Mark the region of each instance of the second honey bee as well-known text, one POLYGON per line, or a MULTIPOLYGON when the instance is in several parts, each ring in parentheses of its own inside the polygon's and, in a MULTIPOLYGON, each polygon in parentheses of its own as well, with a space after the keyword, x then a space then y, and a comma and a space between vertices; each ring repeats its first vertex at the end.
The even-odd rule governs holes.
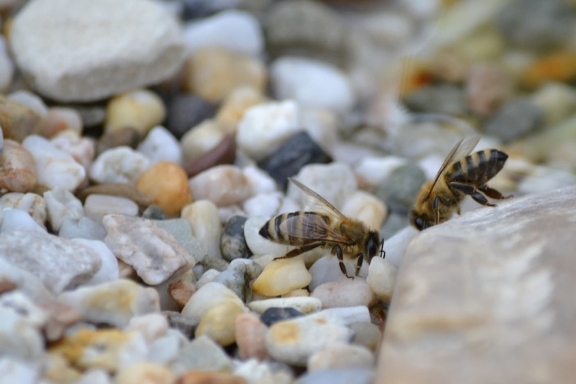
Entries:
POLYGON ((294 179, 290 179, 297 187, 320 203, 319 211, 300 211, 282 214, 274 217, 268 221, 261 227, 259 234, 265 238, 278 243, 298 247, 275 259, 291 258, 318 247, 330 249, 332 254, 337 256, 342 273, 349 278, 354 278, 348 274, 344 262, 344 257, 357 259, 355 273, 357 277, 364 259, 370 264, 371 259, 377 254, 380 247, 380 253, 384 258, 383 244, 377 231, 371 230, 361 222, 345 216, 331 204, 311 189, 294 179))
POLYGON ((486 183, 496 175, 503 167, 508 157, 505 153, 495 149, 486 149, 470 154, 481 138, 478 136, 473 136, 460 140, 452 149, 441 166, 434 180, 424 184, 409 215, 411 224, 419 230, 447 221, 455 211, 460 215, 460 205, 466 195, 470 196, 478 203, 487 206, 496 206, 488 201, 487 197, 498 200, 509 198, 493 188, 488 187, 486 183))

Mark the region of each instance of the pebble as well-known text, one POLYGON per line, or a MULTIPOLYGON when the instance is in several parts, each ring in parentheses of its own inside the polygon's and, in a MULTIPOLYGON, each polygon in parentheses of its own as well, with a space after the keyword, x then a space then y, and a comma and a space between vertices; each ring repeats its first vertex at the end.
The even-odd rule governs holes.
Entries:
POLYGON ((192 295, 196 292, 196 288, 194 282, 187 279, 180 279, 176 281, 171 283, 170 283, 167 289, 170 296, 176 303, 180 309, 184 307, 192 295))
POLYGON ((498 65, 481 63, 473 65, 468 72, 465 87, 466 96, 470 109, 475 113, 483 117, 489 116, 495 113, 501 104, 511 97, 515 85, 513 79, 498 65))
POLYGON ((27 271, 16 266, 1 258, 0 259, 0 284, 2 287, 1 291, 5 292, 14 289, 19 289, 33 299, 40 301, 47 301, 51 299, 52 295, 42 283, 39 277, 27 271))
POLYGON ((181 218, 186 219, 192 231, 193 237, 201 242, 205 246, 207 253, 207 258, 221 258, 220 247, 220 242, 222 231, 217 207, 211 201, 205 200, 199 200, 186 206, 182 209, 181 218))
POLYGON ((51 382, 76 382, 82 380, 82 375, 80 371, 76 368, 71 366, 69 362, 65 357, 59 354, 47 354, 45 358, 45 372, 44 377, 51 382))
POLYGON ((301 123, 301 113, 300 108, 296 102, 291 100, 279 102, 269 102, 254 106, 246 110, 242 119, 238 124, 236 140, 238 147, 244 151, 249 156, 255 160, 261 160, 277 151, 279 147, 295 134, 303 130, 301 123))
POLYGON ((406 248, 410 242, 419 232, 413 226, 408 225, 391 237, 386 239, 385 246, 386 256, 385 260, 390 263, 397 268, 399 268, 403 258, 404 253, 406 248))
POLYGON ((96 148, 96 153, 99 155, 107 150, 123 146, 129 147, 133 149, 136 149, 142 139, 143 135, 135 129, 131 127, 124 127, 111 131, 107 131, 102 134, 98 140, 96 148))
POLYGON ((192 371, 186 373, 179 378, 178 383, 181 384, 201 384, 206 383, 229 384, 247 384, 247 381, 242 377, 230 374, 231 373, 218 372, 192 371))
POLYGON ((34 384, 39 382, 40 378, 40 365, 30 362, 23 361, 21 360, 5 356, 0 359, 0 384, 7 384, 15 383, 24 384, 34 384))
POLYGON ((249 217, 244 224, 244 236, 249 249, 255 255, 271 255, 280 256, 286 253, 294 247, 281 244, 266 239, 259 234, 261 227, 271 218, 267 217, 257 217, 249 217))
POLYGON ((251 197, 245 201, 242 205, 243 211, 249 216, 258 216, 271 217, 275 215, 279 210, 280 206, 284 199, 282 193, 277 191, 266 193, 257 194, 251 197))
POLYGON ((186 344, 191 336, 191 333, 184 334, 180 328, 169 328, 164 336, 160 337, 150 344, 150 347, 148 357, 149 361, 163 365, 167 365, 176 360, 180 349, 186 344))
POLYGON ((235 338, 239 351, 239 356, 242 360, 255 359, 262 361, 268 357, 265 341, 265 337, 267 330, 266 325, 262 323, 259 317, 252 313, 242 313, 236 317, 235 324, 235 338))
POLYGON ((151 343, 160 338, 166 335, 169 326, 166 318, 161 313, 148 313, 150 314, 139 315, 131 318, 128 324, 124 329, 124 331, 135 331, 141 333, 144 337, 147 343, 151 343))
POLYGON ((80 200, 85 201, 89 195, 95 194, 113 196, 126 198, 136 203, 141 210, 142 210, 150 205, 149 199, 142 193, 136 189, 134 185, 119 183, 105 183, 103 184, 93 185, 83 189, 75 194, 80 200))
POLYGON ((84 209, 86 216, 98 223, 102 223, 103 217, 109 214, 117 214, 135 217, 138 213, 138 208, 137 204, 128 198, 96 194, 91 194, 85 199, 84 209))
POLYGON ((95 143, 94 139, 87 137, 80 137, 80 134, 71 130, 66 130, 55 135, 50 141, 57 148, 67 153, 78 163, 83 166, 86 171, 87 172, 94 159, 95 149, 95 143))
POLYGON ((250 302, 247 304, 250 309, 258 313, 262 313, 270 308, 293 308, 304 314, 316 312, 322 308, 322 303, 318 298, 303 296, 297 296, 293 297, 274 298, 263 300, 257 300, 250 302))
POLYGON ((69 218, 64 220, 58 233, 59 237, 71 239, 76 238, 82 238, 90 240, 97 240, 104 241, 106 235, 106 231, 100 222, 97 222, 85 216, 76 221, 69 218))
MULTIPOLYGON (((392 213, 388 215, 386 220, 381 228, 380 233, 381 238, 388 239, 395 235, 401 230, 411 225, 408 218, 407 214, 392 213)), ((386 240, 385 248, 387 248, 387 244, 388 240, 386 240)))
POLYGON ((35 160, 31 153, 19 143, 9 139, 5 139, 0 153, 0 188, 12 192, 28 192, 36 185, 37 179, 37 173, 35 160))
POLYGON ((262 272, 252 284, 252 291, 257 294, 270 297, 285 294, 296 289, 305 287, 309 284, 312 278, 306 267, 302 258, 296 257, 295 258, 274 260, 267 264, 262 272))
POLYGON ((193 177, 200 173, 219 165, 235 163, 236 153, 236 146, 234 136, 235 135, 229 134, 222 138, 222 140, 213 148, 204 153, 200 156, 184 163, 184 167, 189 177, 193 177))
POLYGON ((222 372, 231 371, 233 366, 232 361, 221 347, 213 341, 207 336, 200 336, 191 341, 188 345, 184 346, 180 351, 176 360, 171 367, 173 372, 178 376, 188 371, 199 370, 205 371, 222 372))
POLYGON ((153 288, 146 288, 130 280, 124 279, 102 283, 94 286, 77 288, 76 290, 64 292, 58 296, 58 301, 75 309, 82 314, 83 320, 96 324, 102 323, 121 328, 127 326, 133 317, 147 314, 160 312, 159 300, 158 295, 153 288))
POLYGON ((185 25, 184 32, 185 41, 188 52, 193 53, 202 48, 209 47, 217 47, 230 51, 249 55, 257 57, 263 53, 264 41, 259 21, 250 13, 236 10, 227 10, 206 18, 201 21, 197 21, 191 22, 185 25))
POLYGON ((378 186, 375 192, 376 196, 386 203, 389 208, 392 212, 397 212, 401 214, 406 213, 410 210, 422 186, 426 181, 426 176, 423 170, 417 164, 409 163, 399 167, 392 171, 388 178, 382 181, 378 186))
POLYGON ((530 100, 525 98, 519 98, 510 101, 503 105, 493 117, 488 121, 484 127, 484 131, 489 135, 495 136, 504 142, 508 142, 526 135, 538 129, 542 124, 544 117, 544 111, 530 100))
POLYGON ((288 307, 279 308, 277 307, 269 307, 261 314, 260 319, 262 323, 269 327, 278 322, 287 320, 303 316, 303 313, 294 308, 288 307))
POLYGON ((59 232, 63 223, 66 219, 77 221, 84 217, 84 209, 81 202, 69 191, 61 188, 57 188, 52 190, 44 192, 43 196, 46 207, 46 211, 51 229, 55 232, 59 232))
POLYGON ((0 40, 0 93, 5 94, 9 89, 13 79, 15 70, 14 65, 9 54, 6 46, 6 42, 4 36, 0 40))
POLYGON ((533 61, 527 68, 523 68, 520 77, 521 84, 528 89, 535 89, 549 82, 570 82, 576 77, 576 69, 574 63, 576 63, 576 54, 571 50, 562 50, 560 51, 551 53, 540 57, 533 61))
POLYGON ((265 339, 267 348, 270 356, 279 361, 301 366, 306 365, 308 358, 316 352, 325 348, 329 345, 340 341, 347 342, 353 337, 352 331, 338 318, 321 312, 279 322, 270 327, 265 339))
POLYGON ((433 112, 446 114, 454 116, 462 116, 466 114, 468 108, 464 91, 460 88, 452 85, 441 84, 443 85, 432 85, 421 88, 410 94, 404 98, 404 102, 409 109, 415 112, 433 113, 433 112))
POLYGON ((27 106, 32 109, 36 112, 44 119, 46 118, 48 112, 48 108, 44 102, 40 97, 29 91, 25 90, 19 90, 9 94, 8 98, 14 101, 27 106))
MULTIPOLYGON (((308 271, 312 274, 312 279, 308 288, 312 291, 322 284, 341 280, 346 278, 342 273, 339 267, 338 259, 333 255, 324 255, 324 256, 315 261, 308 271)), ((347 270, 351 273, 355 270, 357 261, 354 259, 346 258, 343 260, 347 270)), ((359 273, 359 277, 364 278, 367 276, 369 264, 364 261, 359 273)))
POLYGON ((249 86, 239 86, 227 95, 221 103, 216 115, 215 120, 227 127, 235 128, 244 116, 245 111, 254 106, 265 102, 266 100, 265 96, 256 88, 249 86))
POLYGON ((368 384, 373 383, 375 374, 373 369, 328 369, 330 370, 325 370, 306 373, 299 379, 299 384, 345 384, 349 383, 362 384, 368 384))
POLYGON ((147 219, 159 221, 167 220, 169 218, 168 217, 164 211, 159 206, 152 204, 151 204, 143 211, 141 217, 147 219))
POLYGON ((186 251, 198 262, 203 261, 206 257, 207 253, 206 249, 200 240, 193 236, 191 228, 187 220, 181 218, 177 219, 159 220, 154 221, 157 226, 171 234, 186 251))
POLYGON ((360 160, 354 167, 354 172, 358 179, 360 186, 364 186, 367 188, 372 189, 388 178, 392 171, 401 166, 406 164, 407 160, 401 157, 394 156, 378 157, 366 157, 360 160))
POLYGON ((379 231, 388 214, 388 208, 382 201, 370 193, 363 191, 356 191, 351 195, 342 208, 342 214, 346 216, 360 221, 371 230, 379 231))
POLYGON ((198 323, 195 323, 190 319, 179 312, 173 311, 163 311, 162 313, 165 315, 169 324, 170 328, 176 330, 186 337, 186 340, 193 338, 194 333, 196 327, 198 323))
POLYGON ((371 315, 368 307, 364 306, 355 306, 353 307, 337 307, 324 309, 319 313, 323 313, 329 316, 334 316, 338 318, 342 321, 347 325, 357 322, 371 322, 371 315))
POLYGON ((285 189, 288 182, 288 178, 295 175, 306 165, 316 163, 328 163, 332 160, 310 136, 307 132, 301 132, 295 134, 268 157, 260 162, 259 166, 269 174, 274 179, 281 190, 285 189))
POLYGON ((320 371, 332 369, 364 369, 369 370, 375 367, 376 360, 374 354, 368 348, 361 346, 342 343, 337 343, 315 353, 309 358, 307 366, 309 372, 320 371))
POLYGON ((544 118, 543 127, 548 127, 559 123, 568 118, 573 112, 576 107, 576 90, 572 87, 565 84, 553 82, 548 82, 536 91, 531 97, 532 102, 544 111, 544 118))
POLYGON ((277 363, 273 365, 263 361, 261 362, 255 359, 251 359, 237 365, 234 370, 234 374, 235 374, 244 378, 250 383, 267 383, 288 384, 292 383, 294 379, 291 371, 287 367, 277 363))
POLYGON ((377 298, 385 302, 390 302, 394 288, 397 272, 397 268, 384 258, 376 257, 371 261, 368 275, 366 281, 370 288, 377 298))
POLYGON ((28 150, 35 160, 37 173, 37 183, 51 189, 60 187, 71 191, 75 189, 83 182, 86 175, 85 169, 78 163, 74 160, 72 156, 58 148, 47 140, 37 135, 29 135, 22 143, 23 147, 28 150))
POLYGON ((216 147, 225 137, 227 133, 225 127, 213 119, 208 119, 195 126, 194 126, 184 134, 181 140, 183 151, 184 160, 187 162, 200 157, 216 147))
POLYGON ((213 340, 223 346, 227 346, 233 344, 235 341, 235 336, 236 332, 235 327, 236 318, 241 314, 247 311, 243 304, 241 305, 235 301, 225 301, 212 307, 205 313, 197 327, 195 335, 197 337, 204 335, 208 336, 213 340))
POLYGON ((37 1, 15 16, 10 33, 10 45, 18 67, 36 90, 52 99, 66 101, 89 101, 100 100, 127 90, 155 83, 169 76, 179 68, 183 61, 184 46, 180 28, 176 20, 167 9, 154 2, 134 0, 118 3, 112 0, 97 3, 89 1, 77 2, 72 6, 65 0, 53 1, 37 1), (107 14, 105 20, 94 18, 95 14, 107 14), (67 41, 66 46, 55 45, 57 41, 67 41), (87 40, 94 49, 85 50, 87 40), (126 31, 119 35, 118 30, 126 31))
POLYGON ((179 214, 183 207, 192 202, 192 195, 188 186, 188 179, 185 170, 177 164, 169 161, 160 161, 148 169, 140 176, 136 182, 136 188, 149 198, 152 203, 160 207, 168 216, 179 214))
POLYGON ((238 307, 244 307, 244 304, 234 292, 222 284, 215 282, 209 282, 198 289, 194 294, 183 309, 181 313, 195 322, 200 323, 201 319, 213 308, 220 304, 231 305, 235 305, 238 307))
POLYGON ((236 215, 229 219, 224 227, 221 238, 221 243, 220 247, 223 258, 228 261, 231 261, 238 258, 248 258, 252 254, 247 245, 244 236, 244 225, 247 219, 246 217, 236 215))
POLYGON ((219 165, 205 171, 188 180, 188 184, 193 195, 196 200, 201 200, 205 199, 211 201, 217 206, 225 206, 240 203, 250 197, 251 191, 245 176, 238 167, 230 165, 219 165))
POLYGON ((27 194, 12 192, 3 195, 0 199, 0 210, 9 209, 18 209, 27 212, 40 227, 45 228, 45 223, 47 215, 46 208, 46 201, 40 196, 33 193, 25 193, 27 194))
POLYGON ((58 355, 63 357, 72 365, 82 369, 100 368, 112 373, 137 362, 141 362, 146 359, 148 348, 142 336, 136 332, 125 332, 115 329, 100 329, 92 330, 83 328, 72 334, 67 335, 59 342, 49 349, 50 355, 58 355))
POLYGON ((67 239, 60 238, 40 231, 33 231, 15 228, 10 230, 3 230, 0 234, 0 258, 15 266, 28 272, 39 278, 48 290, 54 293, 59 293, 66 289, 71 289, 91 279, 97 272, 101 265, 101 257, 94 249, 67 239))
POLYGON ((196 283, 196 288, 198 289, 205 285, 206 284, 213 281, 221 272, 215 269, 207 269, 201 275, 196 283))
POLYGON ((45 137, 52 137, 57 134, 64 131, 70 131, 81 135, 83 130, 83 124, 81 116, 75 109, 67 107, 50 107, 47 111, 43 128, 42 127, 41 135, 45 137))
POLYGON ((35 328, 41 328, 48 322, 48 314, 43 309, 39 307, 25 294, 17 290, 13 290, 0 296, 0 310, 10 312, 19 316, 21 321, 26 324, 35 328))
POLYGON ((81 378, 76 381, 75 380, 75 384, 112 384, 111 379, 106 371, 102 369, 89 369, 85 371, 81 378))
POLYGON ((274 61, 270 68, 270 79, 272 88, 277 99, 292 99, 305 106, 328 108, 339 113, 347 113, 354 107, 356 100, 351 84, 345 73, 334 66, 322 61, 306 58, 291 56, 284 56, 274 61))
POLYGON ((119 267, 118 260, 112 252, 106 245, 103 240, 79 239, 73 239, 74 243, 83 245, 91 248, 99 254, 101 262, 101 266, 97 273, 89 280, 83 284, 84 286, 95 285, 105 282, 114 281, 119 278, 119 267))
POLYGON ((149 159, 151 164, 155 164, 161 161, 169 161, 178 164, 182 164, 182 151, 178 141, 167 129, 162 126, 156 126, 150 130, 143 141, 138 145, 137 150, 149 159))
POLYGON ((117 384, 170 384, 175 382, 175 376, 168 368, 158 364, 147 362, 140 362, 125 367, 119 370, 116 375, 114 381, 117 384))
POLYGON ((344 307, 363 306, 368 306, 375 301, 374 294, 364 279, 358 278, 353 279, 342 279, 335 281, 324 283, 316 287, 311 293, 311 297, 319 299, 322 303, 322 308, 344 307))
POLYGON ((8 306, 2 306, 0 309, 0 337, 3 341, 0 346, 0 352, 4 356, 11 357, 26 361, 39 361, 44 351, 43 339, 38 326, 29 323, 26 318, 13 309, 8 306))
POLYGON ((33 109, 21 103, 14 101, 7 97, 0 95, 0 120, 2 123, 2 130, 5 139, 12 139, 18 142, 22 142, 26 137, 40 133, 44 122, 42 116, 33 109))
POLYGON ((276 183, 274 181, 266 172, 254 165, 248 165, 243 168, 243 172, 246 177, 251 189, 253 195, 268 193, 277 191, 276 183))
POLYGON ((160 228, 152 221, 145 219, 135 218, 113 214, 103 217, 103 224, 107 232, 105 240, 106 244, 114 253, 120 259, 133 267, 138 275, 148 284, 157 285, 167 280, 172 274, 183 272, 193 267, 195 262, 191 255, 179 244, 175 238, 166 231, 160 228))
POLYGON ((199 96, 186 93, 178 93, 171 96, 167 106, 166 126, 171 133, 178 139, 182 138, 188 131, 202 122, 212 118, 215 114, 215 106, 199 96))
POLYGON ((183 87, 185 91, 196 94, 210 102, 216 103, 221 101, 237 87, 248 85, 263 93, 267 79, 266 68, 261 61, 247 55, 231 52, 221 48, 213 47, 206 47, 199 49, 190 56, 187 62, 183 87))
POLYGON ((91 179, 100 184, 105 183, 117 183, 134 184, 139 177, 150 167, 150 160, 140 153, 127 146, 120 146, 103 152, 96 158, 90 169, 89 174, 91 179))
POLYGON ((382 333, 378 327, 374 324, 370 322, 356 322, 349 325, 354 332, 354 337, 351 342, 354 344, 361 345, 366 347, 373 352, 377 352, 379 346, 382 338, 382 333))
POLYGON ((262 269, 250 260, 240 259, 238 260, 233 260, 226 269, 216 276, 212 281, 220 283, 231 289, 234 292, 244 301, 250 296, 251 292, 247 282, 261 273, 262 269))

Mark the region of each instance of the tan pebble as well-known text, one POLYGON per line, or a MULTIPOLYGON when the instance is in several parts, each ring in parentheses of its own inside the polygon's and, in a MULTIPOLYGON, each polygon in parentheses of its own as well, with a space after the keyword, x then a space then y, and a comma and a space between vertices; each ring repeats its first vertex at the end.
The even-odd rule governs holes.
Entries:
POLYGON ((86 198, 92 194, 107 195, 127 198, 133 201, 138 205, 141 210, 151 204, 150 199, 136 188, 135 186, 129 184, 119 183, 106 183, 104 184, 94 185, 81 190, 76 195, 80 200, 84 202, 86 198))
POLYGON ((224 125, 234 131, 238 123, 242 118, 246 110, 253 106, 263 103, 267 101, 266 97, 258 90, 249 86, 241 86, 232 91, 223 101, 215 117, 216 121, 224 125))
POLYGON ((265 360, 268 356, 265 342, 265 338, 268 328, 260 321, 259 316, 252 313, 245 313, 238 316, 235 323, 236 329, 235 339, 239 349, 239 355, 241 359, 249 359, 254 358, 260 360, 265 360))
POLYGON ((36 163, 30 152, 17 142, 6 138, 4 141, 4 147, 0 156, 0 188, 15 192, 29 192, 36 184, 37 178, 36 163))
POLYGON ((115 384, 171 384, 175 382, 175 376, 168 368, 161 365, 149 362, 143 362, 139 363, 133 364, 121 369, 117 374, 115 378, 115 384))
POLYGON ((173 300, 182 308, 184 307, 190 298, 195 293, 196 289, 194 282, 183 280, 179 280, 168 285, 168 291, 173 300))
POLYGON ((22 104, 11 100, 4 96, 0 95, 0 125, 5 139, 12 139, 18 142, 22 142, 27 136, 40 133, 43 126, 43 118, 35 111, 31 108, 22 104))
POLYGON ((49 380, 49 382, 58 383, 73 383, 80 379, 82 375, 78 368, 71 365, 69 361, 59 354, 47 353, 44 363, 44 379, 49 380))
POLYGON ((342 213, 346 216, 353 218, 362 222, 369 228, 373 230, 379 231, 388 214, 388 210, 381 200, 377 198, 373 195, 364 191, 356 191, 348 198, 342 209, 342 213))
POLYGON ((237 317, 246 311, 246 307, 238 305, 238 303, 234 301, 225 301, 220 304, 215 306, 206 312, 202 318, 196 330, 195 336, 199 337, 203 335, 209 336, 213 340, 223 346, 227 346, 233 344, 235 341, 235 322, 237 317))
POLYGON ((176 384, 245 384, 248 382, 244 378, 239 376, 233 375, 229 373, 218 372, 202 371, 191 371, 182 375, 176 384))
POLYGON ((294 290, 307 286, 313 278, 306 268, 302 258, 297 257, 295 258, 274 260, 267 264, 262 272, 252 285, 252 290, 256 293, 265 296, 271 297, 285 294, 294 290))
POLYGON ((40 226, 44 228, 47 216, 47 212, 46 203, 43 197, 34 193, 24 193, 13 192, 4 194, 0 198, 0 210, 7 208, 12 208, 22 210, 28 213, 33 220, 40 226))
POLYGON ((104 133, 100 138, 97 143, 96 149, 97 155, 109 149, 115 148, 121 146, 127 146, 132 148, 136 148, 140 143, 142 139, 140 132, 135 129, 130 127, 126 127, 108 132, 104 132, 104 133))
POLYGON ((180 141, 183 153, 184 161, 189 161, 201 156, 218 145, 226 135, 226 131, 222 125, 213 119, 208 119, 188 130, 183 136, 180 141))
POLYGON ((504 71, 500 66, 483 63, 474 65, 470 69, 466 83, 466 94, 469 106, 477 114, 484 117, 494 114, 501 104, 511 96, 514 88, 514 83, 511 76, 504 71))
POLYGON ((243 202, 251 195, 251 189, 245 176, 239 167, 228 165, 220 165, 207 170, 197 175, 189 180, 188 184, 193 195, 196 200, 205 199, 211 201, 217 206, 227 206, 243 202))
POLYGON ((298 289, 294 290, 282 295, 282 297, 286 298, 293 297, 308 297, 310 296, 310 292, 306 289, 298 289))
POLYGON ((307 366, 309 371, 317 371, 329 369, 373 369, 375 365, 375 356, 369 349, 363 346, 340 343, 335 343, 315 353, 309 358, 307 366))
POLYGON ((538 87, 547 82, 553 81, 560 82, 567 82, 576 78, 576 52, 572 51, 559 51, 547 55, 543 55, 530 66, 525 71, 521 76, 521 83, 527 88, 533 89, 538 87))
POLYGON ((218 165, 231 164, 234 162, 236 155, 236 146, 235 135, 229 134, 223 138, 215 147, 204 153, 202 155, 184 163, 183 166, 188 176, 193 177, 200 173, 218 165))
POLYGON ((118 95, 112 98, 108 103, 106 111, 106 131, 110 131, 130 127, 135 128, 143 137, 151 129, 163 121, 166 114, 166 109, 162 101, 159 96, 148 90, 140 89, 118 95))
POLYGON ((397 267, 396 267, 385 259, 378 257, 374 257, 370 263, 368 275, 366 279, 366 282, 377 297, 385 302, 390 302, 393 292, 397 274, 397 267))
POLYGON ((177 164, 167 161, 160 161, 142 174, 136 183, 136 188, 147 196, 153 204, 157 205, 168 215, 174 215, 180 213, 181 209, 192 201, 192 196, 188 184, 188 179, 186 174, 182 167, 177 164))
POLYGON ((48 341, 54 341, 60 339, 68 328, 82 319, 82 315, 75 309, 65 304, 55 301, 43 301, 37 303, 48 315, 48 320, 43 328, 44 334, 48 341))
POLYGON ((80 134, 82 133, 83 125, 80 114, 74 108, 58 107, 53 107, 48 109, 44 124, 42 128, 41 135, 49 138, 62 131, 70 130, 80 134))
POLYGON ((196 52, 188 59, 183 87, 188 92, 197 94, 211 102, 219 102, 234 90, 235 88, 246 85, 252 86, 263 94, 267 79, 265 67, 262 62, 249 56, 231 52, 224 49, 216 48, 203 48, 196 52))
POLYGON ((207 249, 207 254, 213 257, 221 258, 220 244, 222 232, 222 225, 220 222, 218 209, 213 202, 206 200, 198 200, 182 208, 181 217, 187 220, 191 228, 194 238, 202 242, 207 249))

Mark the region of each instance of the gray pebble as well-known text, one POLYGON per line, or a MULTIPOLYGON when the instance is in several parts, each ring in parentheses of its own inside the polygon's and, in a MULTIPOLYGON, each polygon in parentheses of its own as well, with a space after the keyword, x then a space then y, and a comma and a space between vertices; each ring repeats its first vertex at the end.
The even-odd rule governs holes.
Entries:
POLYGON ((179 139, 189 130, 203 121, 214 116, 215 112, 215 106, 197 95, 182 93, 172 96, 168 102, 167 121, 167 128, 175 137, 179 139))
POLYGON ((196 370, 221 371, 232 371, 233 363, 224 350, 207 336, 200 336, 192 341, 192 342, 180 350, 177 360, 172 365, 172 371, 178 376, 187 371, 196 370))
POLYGON ((150 205, 144 210, 142 214, 142 218, 153 220, 166 220, 167 216, 163 210, 158 206, 154 204, 150 205))
POLYGON ((411 163, 399 167, 392 171, 388 178, 376 188, 375 195, 385 202, 389 207, 391 212, 395 212, 401 214, 406 214, 414 202, 417 195, 426 179, 424 171, 416 164, 411 163))
POLYGON ((220 246, 222 255, 225 260, 230 261, 239 258, 247 258, 253 254, 248 247, 244 235, 244 224, 248 218, 237 215, 230 218, 223 229, 220 246))
POLYGON ((97 240, 104 241, 106 235, 106 231, 102 224, 95 221, 85 216, 77 221, 70 218, 64 220, 59 232, 59 237, 72 239, 77 238, 81 238, 91 240, 97 240))
POLYGON ((420 89, 408 95, 403 99, 408 108, 416 112, 433 113, 442 113, 459 116, 466 114, 468 109, 465 93, 462 88, 451 85, 431 85, 420 89))
POLYGON ((179 312, 173 311, 164 311, 163 314, 166 318, 168 322, 170 327, 178 330, 185 336, 189 339, 193 338, 196 329, 197 323, 187 317, 183 315, 179 312))
POLYGON ((300 384, 369 384, 373 382, 374 378, 374 371, 370 369, 329 369, 320 371, 312 372, 307 373, 300 378, 298 382, 300 384))
POLYGON ((230 264, 230 263, 223 259, 217 257, 209 256, 211 257, 206 257, 201 263, 203 267, 204 265, 205 270, 215 269, 216 270, 222 272, 226 270, 230 264))
POLYGON ((526 98, 512 100, 501 107, 493 118, 488 121, 484 129, 485 133, 500 138, 503 142, 508 142, 525 135, 536 130, 542 125, 545 115, 544 110, 526 98))
POLYGON ((299 311, 294 308, 288 307, 278 308, 280 307, 272 307, 267 309, 261 314, 260 319, 265 325, 270 326, 277 322, 290 319, 297 317, 303 316, 303 313, 299 311))
POLYGON ((239 262, 234 262, 229 265, 227 269, 223 271, 215 277, 212 281, 220 283, 232 290, 242 301, 246 301, 246 297, 250 290, 246 285, 246 275, 247 271, 246 264, 239 262))
POLYGON ((381 238, 388 239, 395 235, 397 233, 404 228, 410 225, 409 219, 407 214, 403 213, 390 213, 387 218, 380 230, 381 238))
POLYGON ((205 259, 207 256, 208 251, 202 242, 196 239, 192 236, 192 232, 187 220, 179 218, 178 219, 160 220, 156 220, 154 221, 158 226, 171 234, 178 242, 194 259, 197 263, 205 259))

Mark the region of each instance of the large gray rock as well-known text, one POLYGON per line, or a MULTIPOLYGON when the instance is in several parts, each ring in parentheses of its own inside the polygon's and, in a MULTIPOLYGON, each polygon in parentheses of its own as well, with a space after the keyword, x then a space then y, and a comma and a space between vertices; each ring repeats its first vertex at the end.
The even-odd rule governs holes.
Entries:
POLYGON ((381 351, 377 382, 418 384, 481 383, 568 383, 574 380, 573 369, 576 352, 576 302, 573 297, 576 290, 576 236, 576 187, 569 187, 502 202, 495 208, 482 208, 421 232, 409 245, 399 272, 381 351))
POLYGON ((36 90, 46 96, 63 101, 90 101, 104 98, 124 91, 158 82, 172 75, 184 61, 184 43, 182 31, 173 15, 164 7, 151 0, 32 0, 16 15, 10 35, 11 45, 18 67, 36 90))

